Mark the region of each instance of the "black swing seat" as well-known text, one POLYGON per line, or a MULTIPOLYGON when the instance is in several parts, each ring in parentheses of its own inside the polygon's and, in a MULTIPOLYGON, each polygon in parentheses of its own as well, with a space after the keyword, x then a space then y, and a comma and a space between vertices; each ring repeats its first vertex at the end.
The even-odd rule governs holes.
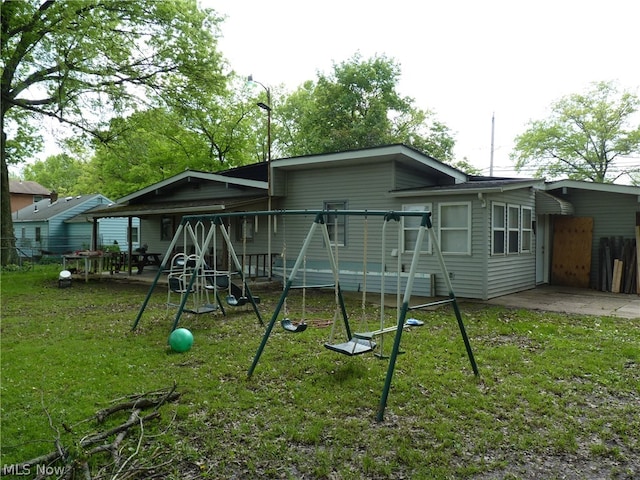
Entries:
POLYGON ((306 330, 308 325, 306 323, 302 322, 297 324, 297 325, 292 323, 290 319, 286 318, 280 322, 285 331, 297 333, 302 332, 306 330))
POLYGON ((370 352, 376 347, 376 343, 369 340, 359 339, 354 337, 347 342, 342 343, 338 344, 333 344, 325 343, 325 348, 340 353, 350 356, 352 356, 370 352))
MULTIPOLYGON (((226 297, 227 304, 230 306, 242 306, 248 303, 252 303, 251 302, 247 295, 243 295, 242 290, 239 286, 232 282, 230 284, 231 289, 231 293, 226 297)), ((252 296, 253 300, 255 304, 260 304, 260 297, 256 296, 252 296)), ((227 282, 227 286, 225 289, 229 287, 227 282)))

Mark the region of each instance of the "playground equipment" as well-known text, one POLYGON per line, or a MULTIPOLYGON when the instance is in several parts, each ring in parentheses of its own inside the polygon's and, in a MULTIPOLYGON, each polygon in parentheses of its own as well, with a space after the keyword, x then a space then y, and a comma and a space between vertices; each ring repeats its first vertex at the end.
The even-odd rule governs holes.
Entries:
MULTIPOLYGON (((337 308, 336 312, 341 311, 343 323, 347 338, 345 342, 337 344, 327 343, 325 347, 333 351, 350 356, 371 352, 375 347, 374 338, 389 333, 396 332, 377 415, 377 420, 382 421, 394 372, 407 314, 410 310, 444 304, 452 304, 474 374, 478 376, 478 370, 441 252, 431 224, 431 212, 390 212, 360 211, 324 211, 312 212, 306 211, 301 213, 307 214, 315 213, 315 217, 296 260, 289 275, 286 279, 282 294, 261 341, 248 372, 248 377, 252 376, 273 329, 275 323, 302 264, 305 260, 307 252, 316 232, 320 230, 333 277, 335 297, 337 308), (341 290, 337 261, 331 247, 332 242, 329 236, 325 219, 329 215, 347 215, 384 216, 384 226, 391 220, 399 221, 402 216, 420 216, 421 221, 401 304, 398 310, 397 323, 390 327, 384 327, 384 308, 381 309, 381 329, 359 333, 352 333, 341 290), (428 233, 449 293, 448 299, 410 307, 409 303, 417 270, 423 242, 427 231, 428 233)), ((397 290, 400 291, 400 267, 397 272, 397 290)), ((381 298, 384 302, 385 285, 381 284, 381 298)))
MULTIPOLYGON (((246 295, 262 325, 264 324, 245 278, 245 274, 231 242, 229 232, 222 221, 235 217, 245 217, 249 215, 262 216, 315 216, 292 267, 287 276, 286 258, 283 268, 283 291, 264 333, 248 372, 248 377, 252 376, 283 308, 286 308, 286 300, 291 288, 301 288, 293 285, 302 268, 303 272, 302 288, 320 287, 333 288, 336 307, 332 329, 336 328, 340 315, 346 341, 339 343, 328 342, 324 345, 328 350, 349 356, 373 352, 386 334, 395 334, 376 419, 382 421, 386 406, 408 312, 412 310, 451 303, 473 372, 477 376, 478 370, 457 302, 438 242, 432 228, 430 212, 406 211, 379 211, 329 210, 305 211, 278 211, 240 212, 201 216, 187 216, 183 218, 169 247, 168 252, 172 251, 180 235, 189 235, 196 246, 194 271, 199 272, 204 265, 204 254, 219 230, 226 244, 230 256, 243 284, 242 296, 246 295), (374 217, 383 217, 382 242, 382 263, 380 275, 381 311, 379 328, 372 330, 352 331, 344 300, 339 268, 338 261, 337 228, 334 229, 334 239, 330 238, 326 221, 329 217, 336 218, 342 215, 352 217, 364 217, 365 231, 364 238, 366 247, 367 233, 367 219, 374 217), (417 276, 422 247, 426 234, 429 238, 448 292, 447 299, 414 306, 409 305, 417 276), (387 267, 385 259, 385 241, 387 224, 392 221, 398 222, 407 217, 418 217, 420 221, 408 274, 403 269, 399 257, 395 271, 387 267), (312 271, 306 264, 312 242, 318 232, 321 236, 321 241, 329 267, 330 283, 307 285, 307 274, 312 271), (385 325, 384 304, 388 278, 394 278, 396 282, 397 313, 393 325, 385 325), (199 223, 203 224, 197 236, 190 225, 199 223), (203 225, 210 224, 208 231, 203 225)), ((197 274, 191 276, 181 299, 173 326, 174 331, 188 299, 198 278, 197 274)), ((280 323, 286 331, 299 334, 306 329, 306 323, 295 324, 287 317, 280 323)), ((134 322, 133 329, 137 326, 164 266, 162 265, 134 322)), ((363 287, 363 320, 369 274, 365 252, 361 286, 363 287)), ((231 283, 231 265, 224 274, 231 283)), ((214 266, 211 276, 215 279, 220 272, 214 266)), ((399 238, 396 253, 400 257, 401 247, 399 238)))
POLYGON ((175 330, 183 313, 185 312, 197 314, 210 313, 220 309, 224 316, 226 313, 219 297, 219 291, 228 290, 227 303, 232 306, 240 306, 240 301, 230 302, 228 297, 239 292, 244 304, 250 303, 260 324, 265 325, 257 306, 259 298, 252 295, 246 281, 245 274, 235 251, 230 235, 219 216, 209 216, 201 217, 185 216, 178 227, 161 265, 133 324, 132 330, 136 330, 161 275, 168 274, 168 292, 167 305, 178 308, 171 330, 175 330), (236 271, 232 271, 230 262, 226 271, 217 269, 217 237, 219 232, 222 236, 236 271), (187 250, 189 239, 195 253, 188 255, 183 253, 171 256, 179 240, 183 241, 183 250, 187 250), (213 267, 208 266, 205 259, 205 253, 213 246, 213 267), (239 277, 243 285, 242 289, 232 282, 232 277, 236 273, 239 277), (179 295, 179 302, 172 301, 172 295, 179 295), (169 270, 166 265, 168 257, 172 259, 169 270), (214 302, 210 302, 209 293, 214 293, 214 302), (186 307, 190 298, 194 303, 186 307))

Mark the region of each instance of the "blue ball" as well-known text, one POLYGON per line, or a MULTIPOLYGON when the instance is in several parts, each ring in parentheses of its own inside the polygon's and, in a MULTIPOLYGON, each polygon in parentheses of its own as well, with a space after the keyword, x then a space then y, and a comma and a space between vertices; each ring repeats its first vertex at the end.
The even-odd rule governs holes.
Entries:
POLYGON ((169 337, 169 344, 172 350, 178 352, 186 352, 192 347, 194 340, 192 333, 188 329, 182 328, 178 328, 171 333, 169 337))

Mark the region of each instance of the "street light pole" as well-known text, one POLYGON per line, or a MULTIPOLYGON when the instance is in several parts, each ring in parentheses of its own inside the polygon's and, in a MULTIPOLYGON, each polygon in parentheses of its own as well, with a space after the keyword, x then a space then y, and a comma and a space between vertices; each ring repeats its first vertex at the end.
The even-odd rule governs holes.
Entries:
MULTIPOLYGON (((255 83, 261 86, 266 91, 267 103, 259 102, 256 105, 267 112, 267 168, 268 198, 268 210, 272 211, 272 197, 271 174, 271 147, 272 143, 271 138, 271 114, 272 110, 271 103, 271 93, 269 88, 262 83, 254 80, 250 74, 247 79, 249 83, 255 83)), ((267 252, 269 264, 268 280, 272 280, 272 226, 271 224, 272 220, 271 216, 268 216, 268 252, 267 252)))

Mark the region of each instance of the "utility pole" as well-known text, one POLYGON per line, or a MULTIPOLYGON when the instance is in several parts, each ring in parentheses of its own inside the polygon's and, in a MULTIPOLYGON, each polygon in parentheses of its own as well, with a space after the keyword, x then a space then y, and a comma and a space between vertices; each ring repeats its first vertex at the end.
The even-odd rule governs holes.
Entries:
POLYGON ((494 143, 495 121, 495 112, 492 113, 491 132, 491 137, 490 158, 490 173, 489 171, 490 176, 493 176, 494 156, 494 143))

